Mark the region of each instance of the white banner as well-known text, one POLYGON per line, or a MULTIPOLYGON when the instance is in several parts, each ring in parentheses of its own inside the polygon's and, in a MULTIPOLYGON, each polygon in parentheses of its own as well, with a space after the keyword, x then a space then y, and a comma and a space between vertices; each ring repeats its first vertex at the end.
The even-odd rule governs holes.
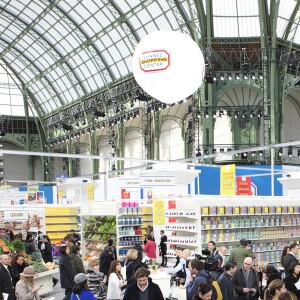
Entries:
POLYGON ((20 221, 22 220, 27 221, 29 216, 28 211, 18 211, 14 210, 16 211, 4 211, 4 222, 11 221, 20 221))

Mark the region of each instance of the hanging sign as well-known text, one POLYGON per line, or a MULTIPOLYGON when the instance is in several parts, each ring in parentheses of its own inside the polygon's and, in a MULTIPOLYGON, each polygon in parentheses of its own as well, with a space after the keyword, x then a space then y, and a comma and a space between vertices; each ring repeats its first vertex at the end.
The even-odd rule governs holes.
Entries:
POLYGON ((156 225, 165 225, 165 201, 163 200, 158 200, 154 199, 153 212, 153 217, 154 221, 153 224, 156 225))
POLYGON ((29 215, 28 211, 4 211, 4 222, 15 221, 27 221, 29 217, 29 215))
POLYGON ((237 195, 250 196, 252 195, 251 186, 251 179, 250 177, 242 176, 237 176, 237 195))
POLYGON ((221 166, 220 177, 221 175, 220 182, 220 195, 235 195, 235 165, 233 164, 229 165, 227 165, 221 166))

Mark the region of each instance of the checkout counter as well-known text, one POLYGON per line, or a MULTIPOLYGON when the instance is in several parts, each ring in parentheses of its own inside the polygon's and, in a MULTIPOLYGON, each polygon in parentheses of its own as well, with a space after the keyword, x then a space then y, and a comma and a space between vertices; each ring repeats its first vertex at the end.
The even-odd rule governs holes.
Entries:
POLYGON ((151 271, 150 278, 151 276, 153 282, 159 285, 160 288, 163 294, 164 298, 167 298, 171 296, 172 298, 176 298, 179 300, 187 300, 186 293, 186 289, 182 289, 177 286, 174 283, 171 288, 170 285, 171 275, 166 272, 162 269, 162 271, 161 272, 159 268, 154 270, 149 270, 151 271))

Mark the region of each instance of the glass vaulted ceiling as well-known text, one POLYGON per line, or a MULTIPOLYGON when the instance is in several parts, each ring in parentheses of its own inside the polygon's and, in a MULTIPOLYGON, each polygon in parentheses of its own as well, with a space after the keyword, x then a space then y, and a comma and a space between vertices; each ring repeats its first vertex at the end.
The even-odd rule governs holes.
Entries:
MULTIPOLYGON (((202 36, 200 28, 205 28, 206 24, 205 15, 210 11, 212 18, 212 32, 214 37, 257 37, 261 35, 259 19, 259 0, 213 0, 211 9, 206 6, 207 1, 201 0, 85 0, 78 1, 72 0, 66 1, 60 0, 0 0, 0 58, 28 91, 36 110, 40 117, 44 117, 72 103, 77 102, 86 97, 131 74, 131 56, 139 40, 152 31, 168 29, 179 30, 191 35, 194 25, 200 40, 202 36)), ((300 44, 299 17, 299 11, 290 19, 297 4, 297 0, 281 0, 277 22, 277 37, 286 38, 300 44), (292 23, 287 36, 284 35, 291 19, 292 23)), ((276 1, 266 0, 268 11, 276 1)))

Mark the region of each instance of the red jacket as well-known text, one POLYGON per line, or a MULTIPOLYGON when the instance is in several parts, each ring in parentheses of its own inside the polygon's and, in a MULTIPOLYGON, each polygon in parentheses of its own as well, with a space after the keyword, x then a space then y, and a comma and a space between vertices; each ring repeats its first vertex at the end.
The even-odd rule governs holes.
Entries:
POLYGON ((144 252, 146 252, 146 255, 150 258, 156 258, 156 243, 154 241, 150 240, 149 239, 144 247, 144 252))

